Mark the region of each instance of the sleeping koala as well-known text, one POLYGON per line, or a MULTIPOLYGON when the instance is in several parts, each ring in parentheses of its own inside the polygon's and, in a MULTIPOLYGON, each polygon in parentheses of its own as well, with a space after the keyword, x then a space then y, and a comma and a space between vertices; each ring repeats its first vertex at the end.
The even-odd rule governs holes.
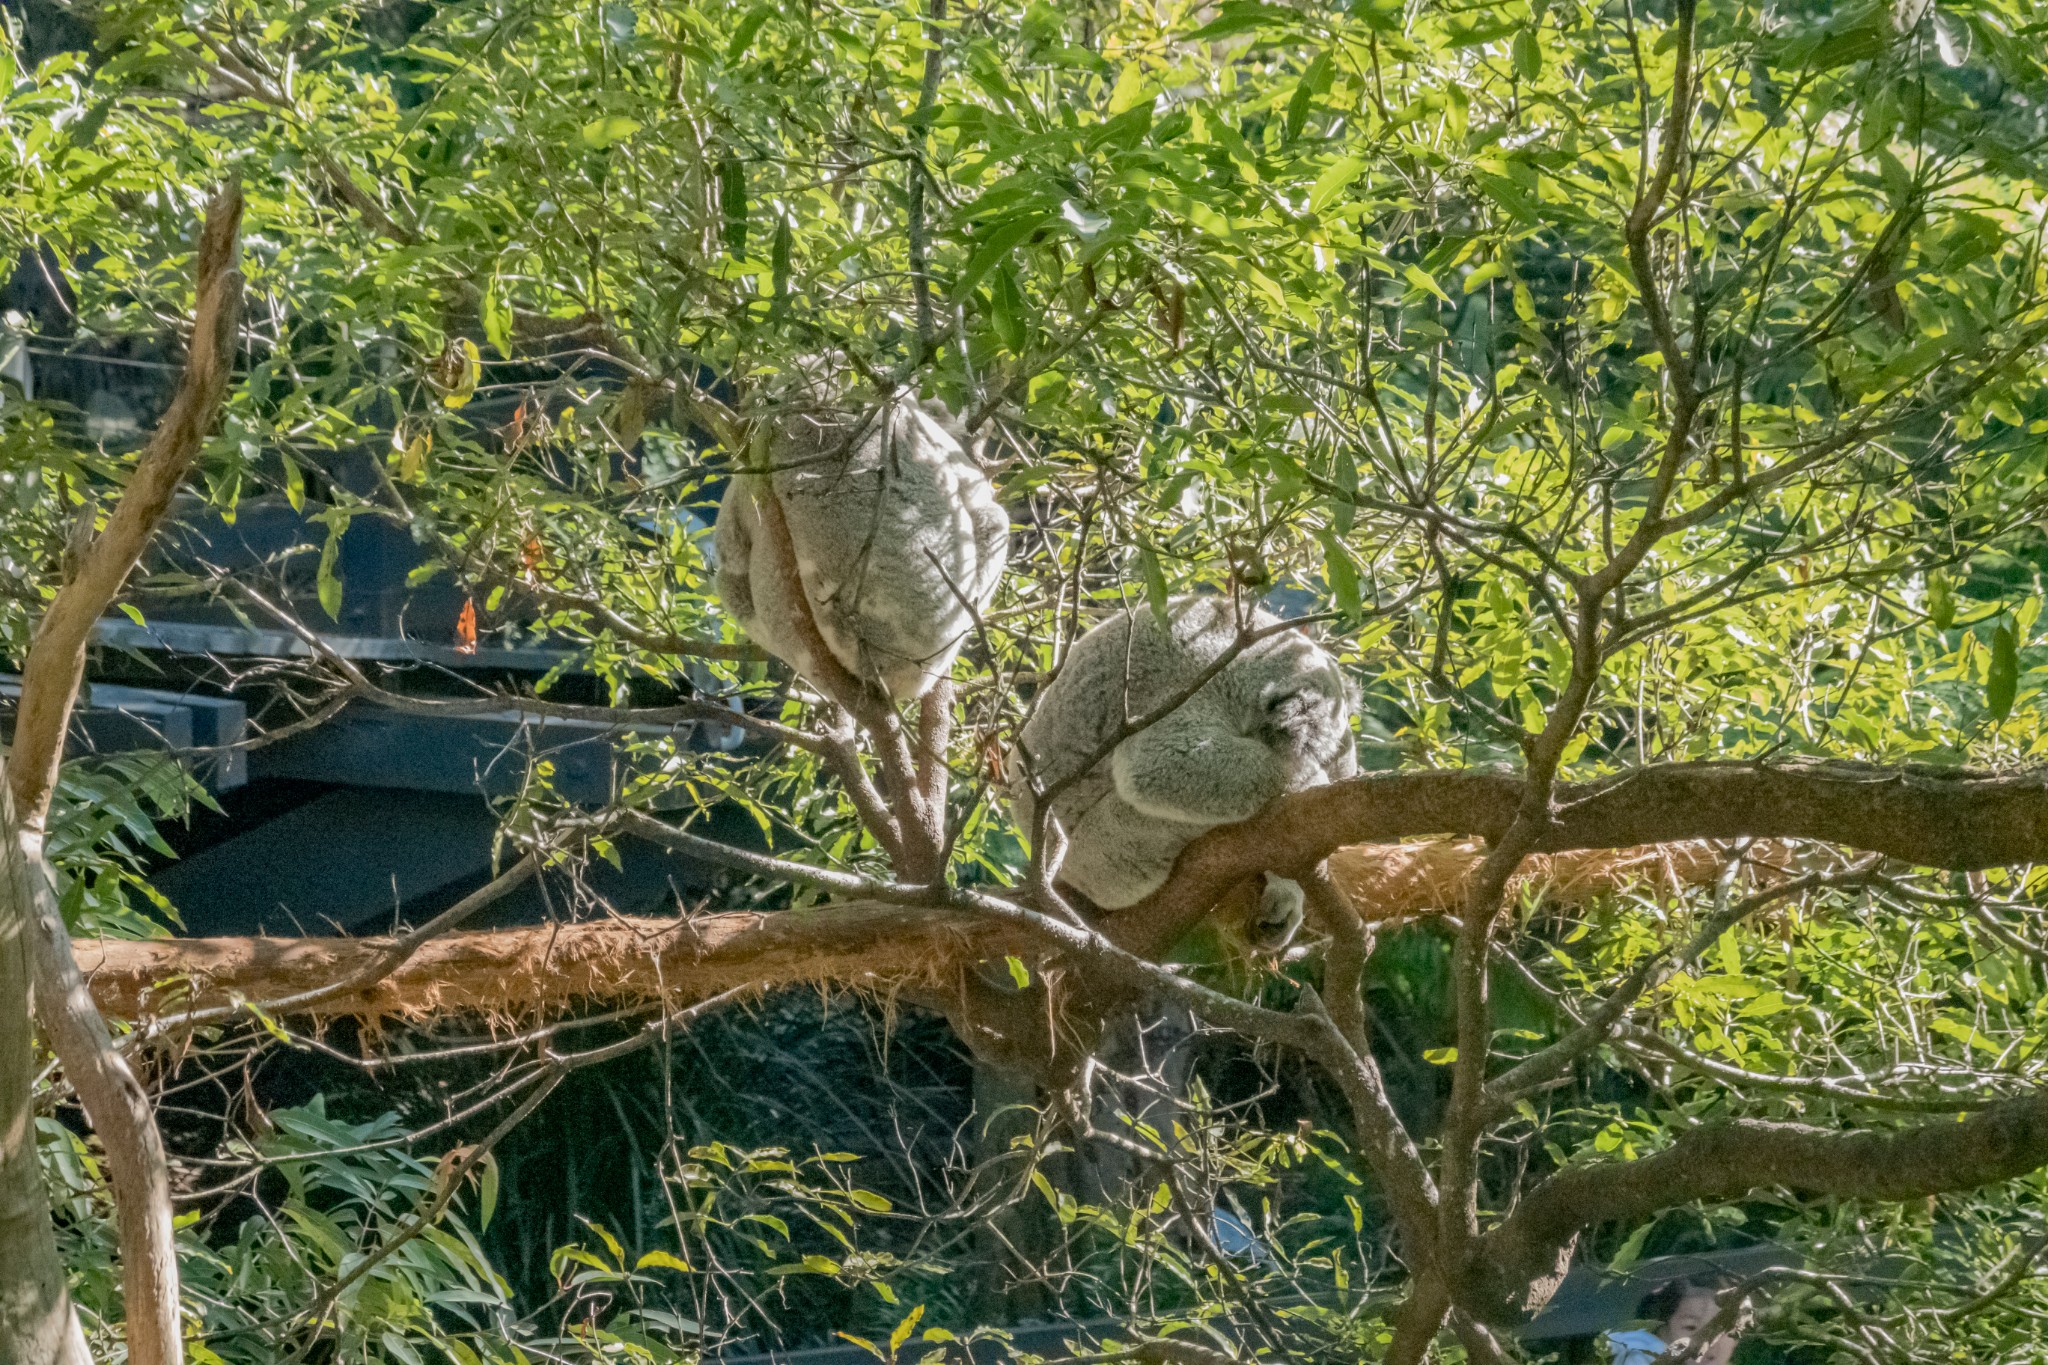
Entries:
MULTIPOLYGON (((1357 771, 1350 722, 1354 692, 1333 657, 1298 630, 1286 630, 1250 645, 1168 716, 1118 744, 1109 756, 1055 797, 1051 814, 1069 843, 1059 878, 1104 910, 1130 906, 1161 886, 1183 846, 1208 829, 1249 818, 1279 795, 1350 777, 1357 771)), ((1061 672, 1040 696, 1011 763, 1013 804, 1028 829, 1033 821, 1032 776, 1041 791, 1066 778, 1131 718, 1143 716, 1185 688, 1232 645, 1239 627, 1228 599, 1193 595, 1172 600, 1164 626, 1148 609, 1123 610, 1088 631, 1073 647, 1061 672)), ((1301 922, 1302 888, 1288 879, 1267 876, 1251 936, 1266 948, 1284 945, 1301 922)), ((1249 625, 1261 630, 1279 623, 1265 611, 1254 611, 1249 625)))
POLYGON ((767 473, 742 473, 727 488, 716 523, 717 587, 725 606, 758 644, 806 676, 817 672, 798 638, 795 609, 761 530, 755 496, 771 480, 788 527, 804 596, 826 647, 844 668, 899 700, 921 696, 948 673, 977 612, 991 599, 1007 563, 1009 522, 955 417, 942 405, 897 396, 864 413, 849 413, 827 392, 826 361, 814 361, 796 374, 766 452, 767 473))

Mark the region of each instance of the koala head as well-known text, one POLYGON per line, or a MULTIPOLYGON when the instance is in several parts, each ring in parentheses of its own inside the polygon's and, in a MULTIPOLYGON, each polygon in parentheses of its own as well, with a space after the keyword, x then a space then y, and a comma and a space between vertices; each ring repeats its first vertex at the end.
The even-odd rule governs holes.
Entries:
POLYGON ((1259 643, 1228 670, 1250 732, 1256 734, 1278 752, 1284 752, 1337 778, 1356 771, 1350 721, 1355 702, 1354 688, 1333 657, 1301 633, 1288 632, 1259 643))

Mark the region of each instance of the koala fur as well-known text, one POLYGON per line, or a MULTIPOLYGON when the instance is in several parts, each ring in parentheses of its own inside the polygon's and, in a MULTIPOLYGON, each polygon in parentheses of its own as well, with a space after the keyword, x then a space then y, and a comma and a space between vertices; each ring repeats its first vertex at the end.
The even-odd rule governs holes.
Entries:
MULTIPOLYGON (((1298 630, 1266 636, 1243 651, 1171 714, 1118 744, 1110 755, 1054 798, 1052 816, 1068 841, 1060 879, 1106 910, 1134 904, 1161 885, 1183 846, 1208 829, 1248 818, 1279 795, 1355 775, 1352 688, 1332 656, 1298 630)), ((1030 778, 1035 774, 1041 790, 1063 779, 1127 722, 1174 696, 1227 650, 1238 635, 1233 606, 1227 599, 1194 595, 1169 602, 1165 626, 1146 608, 1122 611, 1091 629, 1074 645, 1060 674, 1046 687, 1020 737, 1022 753, 1012 756, 1012 798, 1023 821, 1033 820, 1030 778)), ((1290 936, 1300 914, 1300 887, 1269 877, 1258 917, 1261 937, 1290 936)), ((1255 610, 1250 625, 1259 630, 1277 624, 1277 617, 1255 610)))
POLYGON ((946 675, 973 622, 970 610, 987 605, 1002 575, 1008 554, 1009 522, 954 416, 942 405, 895 398, 863 415, 833 410, 821 400, 822 365, 801 376, 794 399, 767 446, 766 473, 742 473, 729 484, 716 522, 717 587, 725 606, 759 645, 807 676, 817 671, 797 638, 795 609, 760 528, 755 492, 770 480, 788 526, 803 592, 822 638, 837 661, 855 676, 877 683, 895 700, 919 697, 946 675))

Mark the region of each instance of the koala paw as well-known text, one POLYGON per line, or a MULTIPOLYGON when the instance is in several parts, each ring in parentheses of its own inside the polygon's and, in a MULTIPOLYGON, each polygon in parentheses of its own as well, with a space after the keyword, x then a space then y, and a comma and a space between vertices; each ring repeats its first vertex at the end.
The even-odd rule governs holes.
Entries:
POLYGON ((1286 948, 1298 931, 1304 919, 1305 895, 1297 881, 1263 873, 1258 908, 1248 928, 1247 941, 1255 950, 1276 954, 1286 948))

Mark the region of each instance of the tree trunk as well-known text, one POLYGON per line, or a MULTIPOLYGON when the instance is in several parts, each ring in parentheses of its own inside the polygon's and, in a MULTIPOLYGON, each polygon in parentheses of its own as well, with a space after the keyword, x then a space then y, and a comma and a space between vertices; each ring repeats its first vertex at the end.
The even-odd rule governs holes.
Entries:
POLYGON ((32 1089, 35 1069, 31 1039, 30 962, 31 908, 0 883, 0 1365, 91 1365, 84 1338, 68 1295, 65 1268, 58 1254, 48 1198, 37 1159, 32 1089))
POLYGON ((178 1272, 167 1160, 150 1099, 128 1061, 116 1048, 70 952, 70 942, 38 838, 14 830, 5 799, 0 801, 0 826, 10 837, 8 876, 0 894, 17 903, 28 923, 30 958, 38 985, 37 1012, 46 1039, 102 1141, 120 1236, 125 1332, 129 1358, 135 1365, 183 1365, 178 1272))
POLYGON ((1025 1183, 1025 1166, 1039 1156, 1012 1146, 1014 1140, 1038 1130, 1040 1093, 1032 1077, 979 1060, 973 1071, 976 1197, 991 1204, 975 1232, 976 1281, 974 1288, 975 1321, 985 1325, 1005 1325, 1049 1314, 1059 1305, 1048 1273, 1062 1229, 1036 1189, 1025 1183))

